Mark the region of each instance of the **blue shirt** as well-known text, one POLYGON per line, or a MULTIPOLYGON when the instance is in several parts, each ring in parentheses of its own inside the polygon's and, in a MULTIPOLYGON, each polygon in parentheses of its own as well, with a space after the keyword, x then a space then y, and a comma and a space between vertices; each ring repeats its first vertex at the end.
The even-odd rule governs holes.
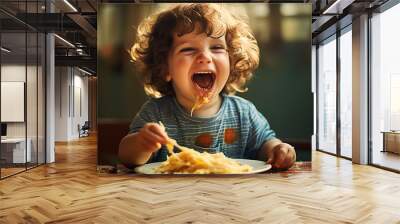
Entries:
MULTIPOLYGON (((265 117, 260 113, 252 103, 247 100, 237 96, 229 96, 223 94, 221 107, 218 113, 211 117, 205 118, 191 117, 177 101, 175 97, 171 96, 166 96, 156 99, 151 99, 144 104, 133 120, 130 126, 130 134, 139 131, 146 123, 151 122, 157 123, 161 121, 164 125, 167 133, 169 137, 177 140, 178 144, 187 147, 194 149, 200 152, 206 151, 210 153, 223 152, 227 157, 234 158, 257 159, 257 154, 263 143, 275 137, 275 132, 271 129, 269 124, 265 117)), ((167 160, 167 151, 164 145, 160 150, 155 153, 148 162, 158 162, 167 160)))

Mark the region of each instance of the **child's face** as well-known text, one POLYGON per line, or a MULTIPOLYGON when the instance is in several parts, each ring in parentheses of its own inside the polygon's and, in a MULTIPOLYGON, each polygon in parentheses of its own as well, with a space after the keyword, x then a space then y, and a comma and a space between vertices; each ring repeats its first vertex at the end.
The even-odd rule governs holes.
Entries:
POLYGON ((188 106, 193 104, 198 96, 208 96, 211 101, 216 98, 223 89, 228 79, 230 71, 230 66, 225 35, 219 38, 208 37, 205 33, 198 33, 196 28, 193 32, 180 36, 174 35, 173 44, 168 57, 168 68, 167 81, 171 80, 177 97, 182 103, 188 106))

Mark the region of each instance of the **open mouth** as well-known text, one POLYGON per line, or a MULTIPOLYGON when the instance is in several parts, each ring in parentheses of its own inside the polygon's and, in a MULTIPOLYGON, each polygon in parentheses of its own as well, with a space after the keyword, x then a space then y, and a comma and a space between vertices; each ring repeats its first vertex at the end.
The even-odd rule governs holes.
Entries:
POLYGON ((216 77, 215 73, 206 71, 208 72, 195 72, 192 76, 192 80, 195 85, 202 91, 205 92, 209 92, 213 88, 215 81, 216 77))

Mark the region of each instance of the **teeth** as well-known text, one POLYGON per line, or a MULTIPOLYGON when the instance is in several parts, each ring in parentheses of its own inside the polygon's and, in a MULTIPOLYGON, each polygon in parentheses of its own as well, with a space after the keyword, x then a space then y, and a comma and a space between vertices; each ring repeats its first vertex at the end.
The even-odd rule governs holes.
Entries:
POLYGON ((208 72, 204 71, 206 72, 194 72, 197 74, 212 74, 212 72, 208 72))

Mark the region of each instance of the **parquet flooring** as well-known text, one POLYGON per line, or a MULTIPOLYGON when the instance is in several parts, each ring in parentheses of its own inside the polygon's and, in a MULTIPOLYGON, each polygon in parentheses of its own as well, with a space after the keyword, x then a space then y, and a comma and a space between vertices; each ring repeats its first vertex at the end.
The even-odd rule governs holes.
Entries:
POLYGON ((373 163, 379 165, 397 170, 400 170, 400 154, 398 154, 390 152, 383 152, 376 150, 375 149, 373 156, 372 161, 373 159, 373 163))
POLYGON ((313 171, 293 173, 277 173, 235 177, 150 177, 127 174, 97 174, 96 169, 96 138, 90 137, 79 141, 56 145, 56 163, 42 166, 0 181, 0 223, 174 223, 320 223, 400 223, 400 175, 369 166, 354 165, 349 161, 318 152, 313 152, 313 171))
POLYGON ((1 168, 1 173, 2 177, 6 177, 14 174, 25 170, 25 167, 16 167, 18 168, 10 167, 12 168, 6 167, 8 168, 1 168))

